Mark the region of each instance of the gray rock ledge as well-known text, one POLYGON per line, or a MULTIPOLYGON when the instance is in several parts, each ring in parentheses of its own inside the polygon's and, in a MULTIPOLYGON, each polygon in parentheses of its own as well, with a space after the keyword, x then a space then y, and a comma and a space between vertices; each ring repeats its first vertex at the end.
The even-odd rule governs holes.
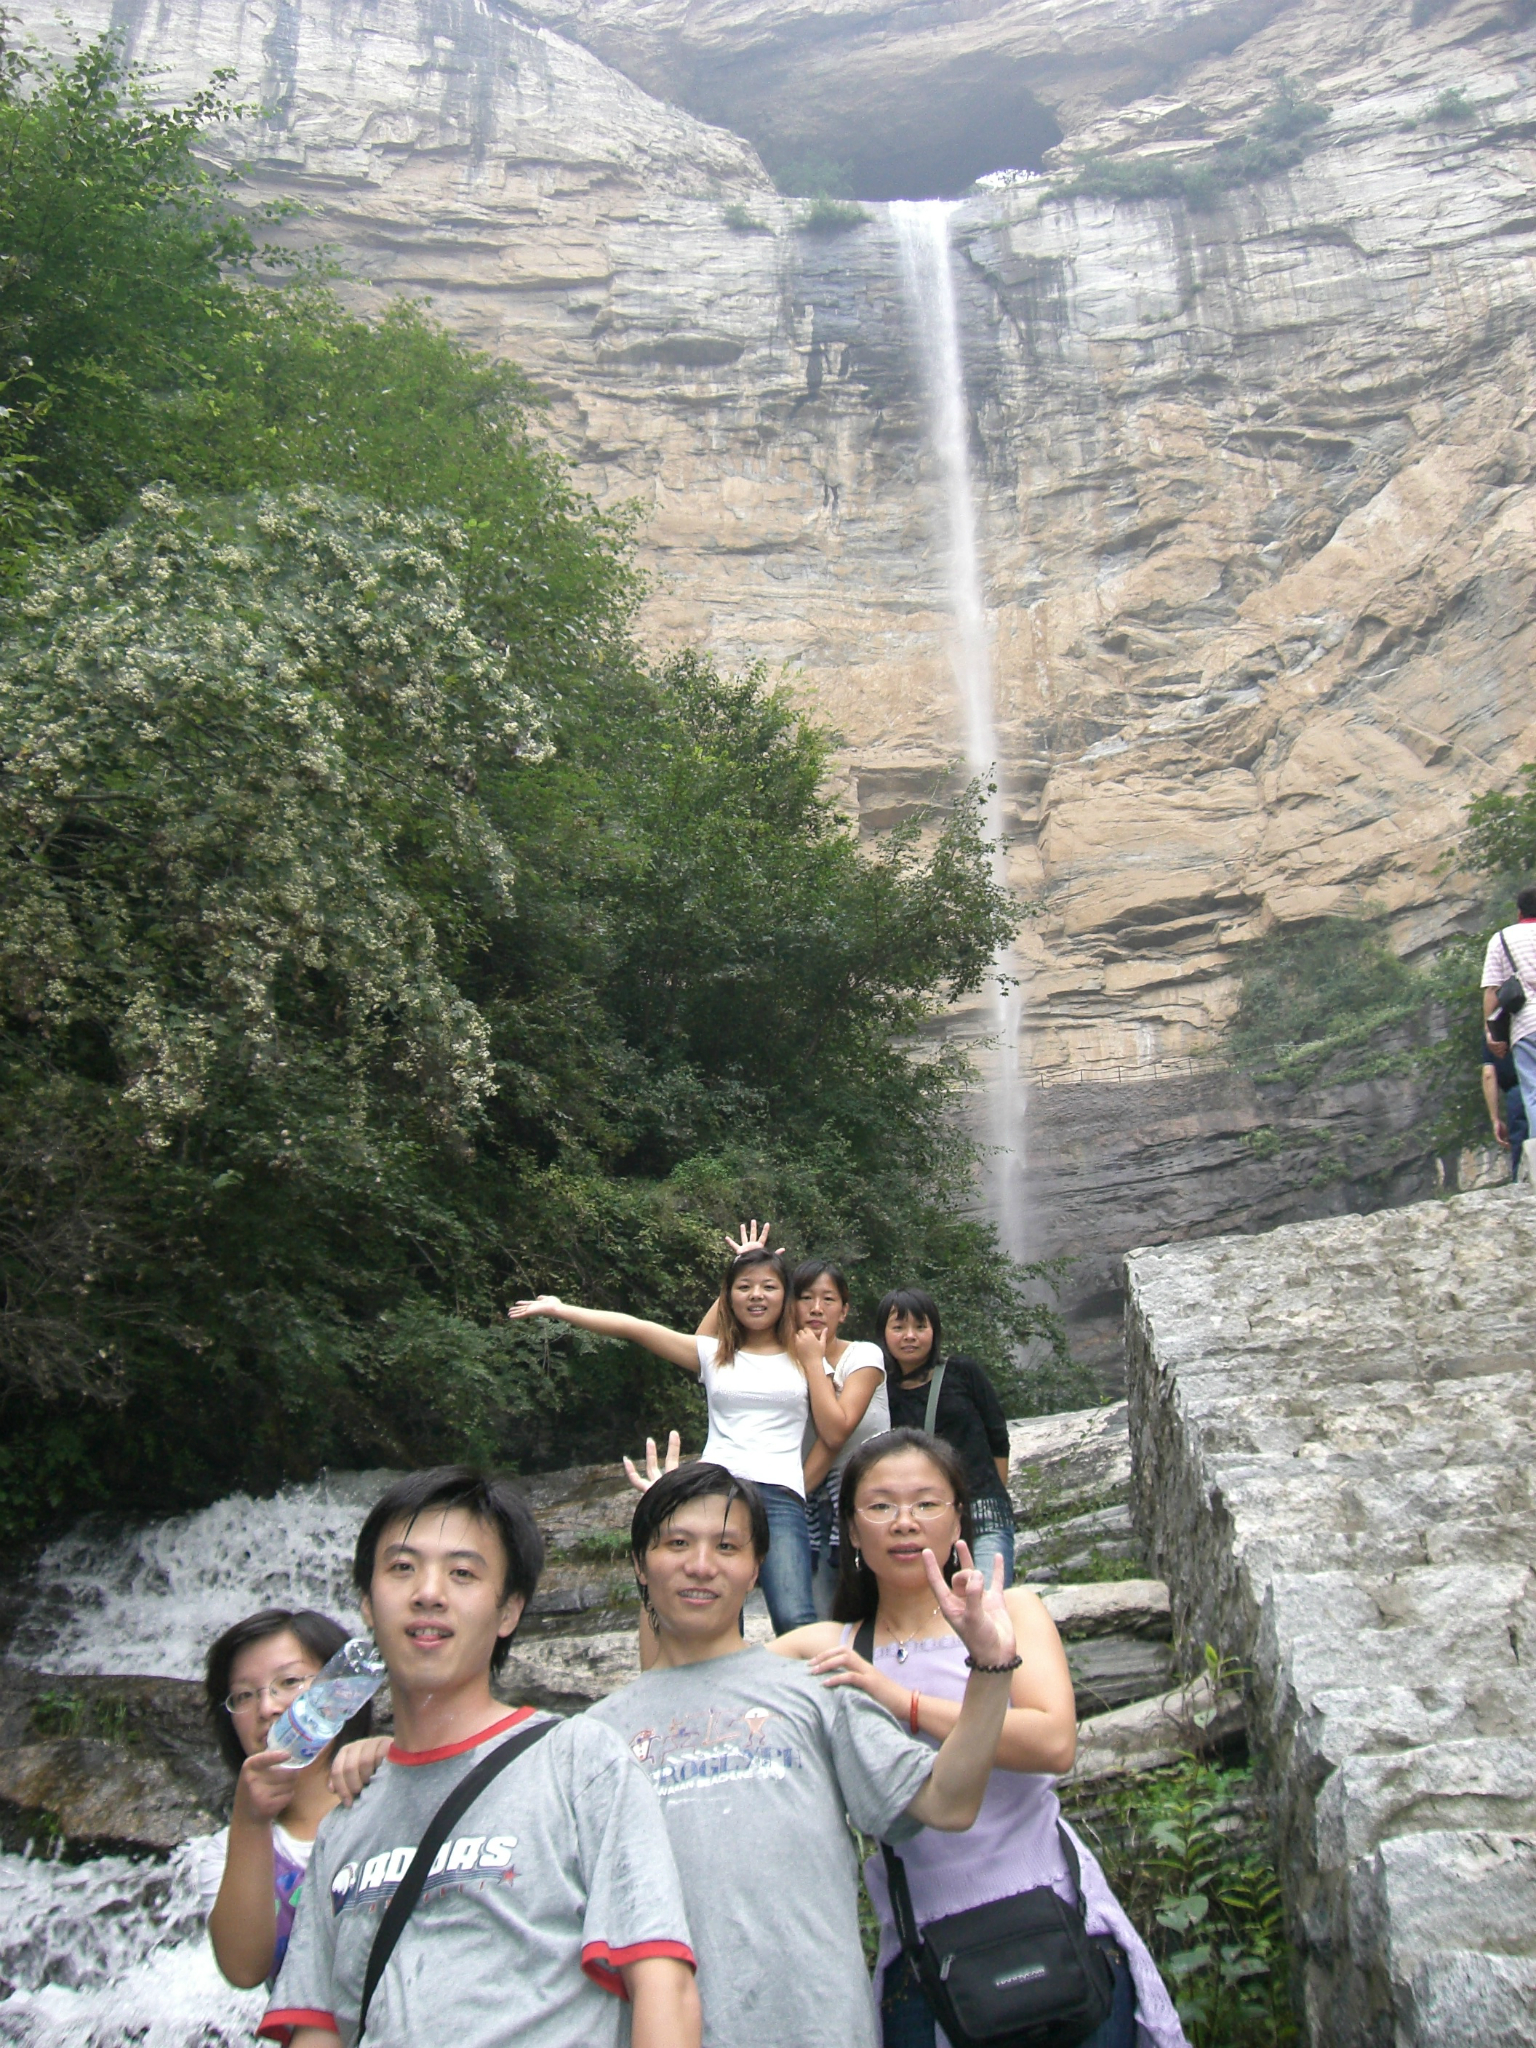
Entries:
POLYGON ((1251 1730, 1272 1768, 1281 1871, 1301 1960, 1306 2028, 1312 2048, 1468 2048, 1536 2040, 1536 1573, 1532 1452, 1536 1437, 1536 1197, 1502 1188, 1389 1211, 1133 1253, 1128 1260, 1131 1430, 1136 1518, 1153 1569, 1170 1581, 1176 1638, 1193 1648, 1209 1642, 1247 1668, 1251 1730))

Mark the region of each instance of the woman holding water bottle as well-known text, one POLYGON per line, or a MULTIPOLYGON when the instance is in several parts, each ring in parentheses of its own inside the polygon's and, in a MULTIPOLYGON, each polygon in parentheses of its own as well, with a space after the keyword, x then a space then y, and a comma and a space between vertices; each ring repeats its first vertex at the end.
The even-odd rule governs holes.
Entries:
MULTIPOLYGON (((204 1669, 208 1706, 218 1747, 237 1777, 231 1825, 198 1844, 197 1873, 214 1954, 226 1979, 246 1989, 273 1980, 282 1960, 319 1823, 338 1802, 327 1781, 334 1742, 301 1769, 284 1750, 266 1747, 272 1727, 348 1640, 347 1631, 318 1612, 271 1609, 234 1624, 211 1646, 204 1669)), ((341 1732, 339 1742, 369 1737, 372 1704, 365 1704, 341 1732)), ((376 1739, 381 1756, 389 1739, 376 1739)))

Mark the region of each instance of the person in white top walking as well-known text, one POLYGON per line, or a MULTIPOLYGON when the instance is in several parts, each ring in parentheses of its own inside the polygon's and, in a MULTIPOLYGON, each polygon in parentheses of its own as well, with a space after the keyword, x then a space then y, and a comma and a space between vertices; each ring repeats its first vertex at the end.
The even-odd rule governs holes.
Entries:
POLYGON ((1490 1049, 1496 1054, 1511 1052, 1528 1117, 1536 1104, 1536 886, 1522 889, 1517 898, 1518 923, 1495 933, 1487 945, 1482 978, 1485 1031, 1490 1049))
POLYGON ((802 1447, 808 1419, 835 1456, 848 1432, 825 1354, 825 1342, 808 1329, 796 1329, 787 1268, 782 1255, 752 1242, 731 1258, 714 1312, 718 1334, 687 1334, 626 1314, 578 1307, 549 1294, 517 1303, 507 1312, 512 1319, 544 1315, 605 1336, 634 1342, 701 1378, 708 1402, 709 1432, 703 1458, 756 1485, 768 1513, 771 1541, 759 1578, 776 1633, 814 1621, 802 1447))

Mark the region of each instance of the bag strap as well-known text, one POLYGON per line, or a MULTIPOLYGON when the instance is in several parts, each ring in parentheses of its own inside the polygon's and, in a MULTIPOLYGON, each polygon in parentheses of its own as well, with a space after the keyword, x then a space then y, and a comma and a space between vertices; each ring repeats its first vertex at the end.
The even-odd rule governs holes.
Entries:
POLYGON ((495 1777, 557 1725, 552 1718, 524 1728, 502 1742, 457 1783, 430 1820, 410 1864, 388 1904, 372 1944, 364 1980, 355 2039, 362 2041, 371 2001, 389 1959, 420 1896, 433 1861, 452 1828, 495 1777))
POLYGON ((943 1383, 948 1361, 944 1360, 937 1364, 931 1376, 929 1392, 925 1411, 924 1430, 929 1435, 935 1434, 935 1425, 940 1394, 943 1383))
POLYGON ((1506 961, 1512 976, 1518 977, 1518 971, 1508 944, 1506 932, 1501 929, 1499 936, 1500 943, 1505 953, 1506 961))
MULTIPOLYGON (((896 1928, 904 1950, 916 1966, 921 1949, 922 1937, 912 1904, 907 1877, 902 1859, 888 1843, 882 1842, 881 1847, 896 1928)), ((1057 1834, 1074 1888, 1077 1913, 1086 1930, 1086 1906, 1083 1893, 1080 1861, 1071 1834, 1058 1817, 1057 1834)), ((874 1618, 867 1618, 858 1628, 852 1644, 855 1653, 867 1661, 873 1661, 875 1626, 874 1618)))

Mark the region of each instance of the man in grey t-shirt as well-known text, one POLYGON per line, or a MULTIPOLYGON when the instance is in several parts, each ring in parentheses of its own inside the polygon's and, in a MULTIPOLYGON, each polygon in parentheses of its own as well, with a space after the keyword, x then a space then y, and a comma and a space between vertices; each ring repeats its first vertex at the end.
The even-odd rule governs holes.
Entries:
MULTIPOLYGON (((375 2048, 694 2048, 700 2040, 692 1947, 674 1859, 654 1791, 612 1732, 583 1720, 556 1723, 479 1792, 440 1848, 368 2008, 366 2041, 375 2048)), ((505 1485, 452 1466, 400 1480, 373 1509, 359 1537, 354 1570, 365 1614, 389 1668, 397 1735, 384 1766, 356 1803, 325 1818, 316 1841, 289 1948, 259 2034, 297 2048, 347 2048, 358 2039, 362 1986, 381 1918, 436 1810, 483 1756, 541 1717, 497 1704, 488 1683, 537 1580, 543 1546, 522 1498, 505 1485)))
POLYGON ((864 1832, 898 1841, 925 1825, 953 1831, 971 1826, 980 1805, 1007 1709, 1015 1640, 1006 1608, 975 1573, 957 1573, 952 1590, 933 1567, 935 1599, 979 1665, 955 1727, 936 1755, 857 1689, 827 1687, 801 1664, 741 1644, 737 1621, 767 1542, 766 1519, 754 1491, 720 1467, 699 1463, 664 1476, 641 1498, 632 1533, 636 1567, 657 1633, 659 1660, 651 1671, 591 1709, 586 1716, 617 1730, 657 1787, 681 1878, 699 1967, 705 2048, 878 2048, 878 2025, 858 1933, 856 1856, 844 1815, 864 1832))

